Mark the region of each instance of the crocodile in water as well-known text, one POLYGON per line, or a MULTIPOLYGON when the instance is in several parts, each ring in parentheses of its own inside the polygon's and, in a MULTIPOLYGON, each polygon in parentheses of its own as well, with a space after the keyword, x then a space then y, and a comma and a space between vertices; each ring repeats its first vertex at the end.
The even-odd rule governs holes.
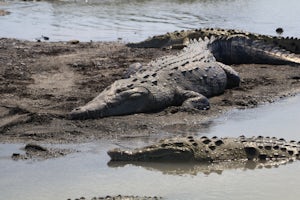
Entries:
POLYGON ((115 149, 108 151, 108 155, 111 157, 111 161, 128 161, 132 162, 136 161, 149 162, 164 162, 171 161, 182 162, 191 161, 211 163, 211 162, 234 161, 245 161, 249 160, 254 161, 287 161, 299 159, 300 147, 300 142, 292 141, 288 142, 283 139, 281 139, 259 136, 257 137, 247 138, 243 136, 236 138, 219 138, 215 137, 211 138, 204 136, 198 139, 191 136, 187 137, 179 138, 174 138, 162 140, 156 144, 132 150, 125 150, 115 149))

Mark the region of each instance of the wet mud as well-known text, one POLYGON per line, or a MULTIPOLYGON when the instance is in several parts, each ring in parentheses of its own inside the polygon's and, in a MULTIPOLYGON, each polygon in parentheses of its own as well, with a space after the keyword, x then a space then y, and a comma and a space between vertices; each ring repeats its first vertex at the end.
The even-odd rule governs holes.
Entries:
POLYGON ((207 126, 210 120, 231 109, 237 108, 241 109, 255 107, 262 104, 273 102, 283 97, 294 95, 300 91, 300 68, 296 66, 282 65, 238 65, 232 66, 239 74, 242 80, 240 87, 228 90, 222 95, 210 98, 211 108, 205 111, 191 110, 185 110, 179 107, 170 107, 160 112, 129 115, 87 120, 69 120, 66 116, 73 108, 83 105, 92 99, 107 86, 124 76, 129 65, 136 62, 146 63, 160 56, 177 53, 177 50, 143 49, 128 48, 125 44, 117 42, 33 42, 2 38, 0 44, 0 142, 18 142, 29 143, 33 142, 54 143, 66 143, 87 142, 99 139, 142 137, 146 137, 153 134, 169 133, 174 134, 182 133, 191 134, 196 133, 199 128, 207 126))

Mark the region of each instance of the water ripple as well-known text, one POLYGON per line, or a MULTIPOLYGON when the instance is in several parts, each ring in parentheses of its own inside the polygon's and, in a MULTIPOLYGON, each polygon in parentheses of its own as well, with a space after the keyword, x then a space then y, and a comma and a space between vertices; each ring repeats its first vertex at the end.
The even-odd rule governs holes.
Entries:
POLYGON ((248 1, 236 0, 192 0, 188 1, 180 0, 172 0, 163 1, 154 0, 150 1, 128 0, 87 0, 67 0, 63 1, 28 2, 18 1, 8 1, 1 4, 2 8, 11 12, 11 14, 0 18, 0 22, 1 28, 0 37, 13 37, 31 40, 41 35, 48 35, 52 41, 59 40, 77 39, 85 41, 94 40, 115 40, 121 36, 126 41, 139 41, 156 34, 161 34, 180 29, 187 29, 205 27, 237 28, 265 34, 274 34, 277 27, 282 26, 285 30, 284 34, 292 36, 300 36, 300 28, 297 21, 292 19, 296 19, 300 10, 299 4, 297 0, 291 0, 288 5, 280 3, 280 0, 252 0, 248 1), (274 6, 269 10, 271 4, 274 6))

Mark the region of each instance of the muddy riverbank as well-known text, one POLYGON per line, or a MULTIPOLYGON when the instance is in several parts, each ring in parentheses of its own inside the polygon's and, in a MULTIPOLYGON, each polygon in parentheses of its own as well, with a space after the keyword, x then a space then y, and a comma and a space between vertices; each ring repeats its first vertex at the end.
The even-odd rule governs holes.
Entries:
POLYGON ((227 91, 221 95, 210 99, 211 109, 207 111, 183 110, 177 107, 172 107, 157 113, 138 114, 127 116, 122 116, 91 120, 69 120, 65 117, 70 110, 86 103, 114 81, 121 78, 129 65, 135 62, 147 63, 151 60, 163 55, 176 53, 176 51, 165 51, 157 49, 135 49, 126 47, 124 43, 112 42, 56 42, 52 43, 23 41, 3 38, 0 42, 0 91, 1 95, 0 102, 0 142, 27 142, 62 143, 87 142, 103 138, 116 138, 143 137, 156 134, 168 133, 172 134, 183 133, 192 134, 202 127, 211 119, 230 109, 255 107, 260 104, 276 101, 280 98, 296 94, 300 88, 300 67, 284 65, 237 65, 232 67, 240 74, 242 81, 241 86, 227 91))

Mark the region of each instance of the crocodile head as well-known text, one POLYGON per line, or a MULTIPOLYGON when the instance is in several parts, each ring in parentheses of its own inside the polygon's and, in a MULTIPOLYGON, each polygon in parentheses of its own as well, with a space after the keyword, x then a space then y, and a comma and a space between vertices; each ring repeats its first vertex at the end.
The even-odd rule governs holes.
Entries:
POLYGON ((151 92, 146 87, 140 86, 135 86, 127 81, 122 79, 115 82, 104 90, 96 97, 85 105, 81 107, 76 108, 69 113, 69 119, 79 119, 98 118, 110 116, 131 114, 141 112, 146 112, 151 109, 152 101, 153 100, 151 92))
POLYGON ((158 161, 162 162, 169 161, 192 161, 194 158, 194 151, 190 144, 183 141, 180 141, 176 142, 166 140, 166 141, 162 142, 157 145, 153 145, 145 147, 131 151, 122 150, 118 149, 119 148, 108 151, 108 155, 111 157, 111 161, 151 161, 155 162, 158 161))

